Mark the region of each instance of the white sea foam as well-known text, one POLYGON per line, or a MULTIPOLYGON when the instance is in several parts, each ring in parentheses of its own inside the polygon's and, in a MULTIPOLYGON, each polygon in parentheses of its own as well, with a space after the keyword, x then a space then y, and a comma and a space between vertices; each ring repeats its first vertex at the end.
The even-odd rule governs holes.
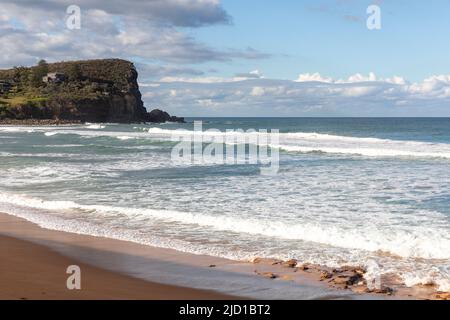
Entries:
MULTIPOLYGON (((432 143, 416 141, 406 141, 372 138, 365 138, 341 136, 324 134, 296 132, 297 133, 279 133, 280 144, 276 145, 271 144, 270 147, 281 149, 288 152, 310 153, 315 152, 345 155, 358 155, 370 157, 400 157, 437 158, 450 159, 450 144, 440 143, 432 143)), ((212 142, 214 137, 237 137, 251 141, 250 138, 259 133, 221 132, 203 132, 201 135, 205 142, 212 142)), ((195 131, 183 130, 172 130, 157 128, 151 128, 148 132, 155 135, 168 136, 176 135, 185 136, 192 136, 195 131)))
MULTIPOLYGON (((142 208, 128 208, 115 206, 93 205, 83 205, 70 201, 47 201, 36 198, 5 193, 0 193, 0 209, 24 218, 36 223, 45 228, 98 236, 102 236, 152 245, 171 248, 187 252, 216 255, 231 258, 238 258, 249 257, 244 253, 237 253, 229 254, 214 247, 208 248, 200 244, 196 245, 180 240, 169 241, 156 237, 140 237, 138 232, 133 232, 133 222, 140 221, 144 224, 149 218, 156 222, 182 223, 193 226, 207 227, 213 230, 264 236, 280 239, 308 241, 365 252, 375 252, 383 251, 406 258, 445 259, 450 259, 450 239, 446 230, 414 230, 393 233, 389 230, 356 230, 352 233, 347 230, 342 230, 337 226, 332 227, 328 226, 300 224, 290 224, 274 221, 266 221, 259 219, 250 219, 168 210, 157 210, 142 208), (93 225, 83 220, 76 220, 76 212, 86 212, 95 216, 98 221, 128 217, 128 220, 123 220, 121 230, 97 224, 93 225), (72 219, 70 223, 59 215, 60 211, 67 214, 72 219), (37 209, 49 214, 39 214, 33 213, 37 209), (13 208, 28 208, 21 211, 13 208), (128 228, 125 221, 130 221, 128 228)), ((429 273, 425 267, 421 272, 411 271, 401 274, 407 285, 411 285, 426 283, 433 283, 439 285, 442 290, 449 290, 450 270, 431 270, 429 273)), ((359 262, 363 263, 364 259, 359 262)))
POLYGON ((373 252, 382 251, 404 257, 432 259, 450 259, 450 238, 447 230, 435 230, 428 232, 422 229, 405 231, 403 232, 399 230, 395 233, 386 232, 375 228, 374 230, 364 229, 351 231, 342 229, 338 226, 328 226, 301 224, 288 224, 277 221, 261 221, 261 219, 243 219, 235 217, 221 216, 215 216, 206 214, 165 210, 156 210, 141 208, 130 208, 96 205, 83 205, 70 201, 46 201, 34 198, 0 193, 0 202, 27 207, 49 210, 77 210, 96 211, 99 215, 120 214, 131 216, 139 216, 187 224, 191 224, 213 228, 217 230, 267 236, 276 238, 307 241, 345 248, 365 250, 373 252))
MULTIPOLYGON (((278 148, 287 152, 304 153, 324 153, 342 155, 356 155, 370 157, 398 157, 421 158, 433 158, 450 159, 450 144, 442 143, 433 143, 417 141, 407 141, 386 139, 342 136, 325 134, 301 132, 279 133, 280 143, 268 145, 273 148, 278 148)), ((173 137, 180 136, 193 136, 194 131, 182 129, 141 128, 142 132, 130 132, 124 133, 112 131, 98 131, 106 127, 96 124, 83 127, 88 130, 80 130, 76 127, 69 129, 62 129, 51 127, 37 127, 33 129, 18 127, 0 127, 0 131, 7 132, 23 132, 27 133, 42 132, 49 137, 60 134, 67 134, 78 135, 86 138, 111 137, 124 141, 132 139, 143 139, 173 141, 173 137)), ((217 132, 205 131, 200 134, 205 143, 214 142, 217 137, 237 138, 241 141, 252 143, 252 138, 259 133, 225 132, 217 132)), ((136 126, 134 130, 140 130, 136 126)))
POLYGON ((0 132, 11 133, 31 133, 35 132, 35 130, 28 127, 24 127, 8 126, 0 126, 0 132))
POLYGON ((46 136, 50 136, 48 137, 56 135, 59 133, 57 132, 54 131, 50 132, 45 132, 44 135, 46 136))
MULTIPOLYGON (((5 159, 0 165, 2 172, 0 190, 19 188, 37 197, 20 196, 9 193, 0 194, 0 211, 15 213, 46 228, 126 240, 194 253, 215 255, 228 258, 243 259, 253 255, 281 258, 298 258, 302 261, 337 266, 342 263, 361 264, 374 257, 383 264, 382 273, 395 272, 409 285, 435 283, 443 290, 450 290, 450 271, 446 266, 450 258, 450 229, 448 223, 448 163, 444 161, 415 161, 424 158, 450 158, 450 144, 353 137, 297 132, 280 134, 280 143, 274 147, 283 149, 286 162, 280 174, 269 181, 260 176, 242 177, 241 173, 248 174, 245 168, 222 175, 209 170, 175 170, 169 152, 174 133, 192 136, 193 131, 142 127, 117 131, 106 125, 106 131, 83 126, 0 128, 4 136, 30 141, 29 149, 7 147, 0 154, 5 159), (401 161, 368 161, 335 161, 329 166, 328 156, 310 166, 302 160, 317 159, 320 155, 298 156, 294 153, 322 153, 350 156, 401 158, 401 161), (49 153, 36 148, 43 140, 46 148, 69 146, 89 146, 89 152, 57 150, 49 153), (109 147, 103 152, 91 153, 92 147, 108 145, 108 140, 116 148, 122 148, 119 153, 109 147), (53 195, 52 199, 72 199, 67 196, 72 194, 74 201, 47 201, 38 199, 49 190, 53 195), (69 135, 63 139, 50 139, 56 135, 69 135), (27 134, 33 134, 37 140, 28 139, 27 134), (144 152, 155 147, 157 152, 144 152), (143 170, 142 178, 135 172, 143 170), (108 187, 113 182, 114 190, 108 187)), ((207 133, 202 134, 206 142, 213 141, 216 135, 249 137, 258 133, 207 133)))
POLYGON ((322 152, 323 153, 335 154, 348 155, 358 155, 370 157, 413 157, 420 158, 437 158, 450 159, 450 150, 447 152, 423 152, 419 151, 405 150, 382 148, 355 148, 347 147, 349 148, 329 147, 306 147, 287 145, 270 145, 273 147, 290 152, 309 153, 317 152, 318 153, 322 152))
POLYGON ((86 127, 84 128, 88 129, 97 130, 106 128, 106 126, 101 124, 94 124, 86 123, 86 127))
POLYGON ((127 136, 117 136, 117 139, 124 141, 133 139, 133 137, 127 136))

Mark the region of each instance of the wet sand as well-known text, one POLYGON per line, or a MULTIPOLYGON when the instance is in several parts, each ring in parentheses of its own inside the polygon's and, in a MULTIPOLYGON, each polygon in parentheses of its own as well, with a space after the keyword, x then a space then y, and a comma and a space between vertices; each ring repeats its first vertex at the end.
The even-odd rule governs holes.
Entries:
POLYGON ((79 299, 86 300, 109 299, 157 300, 164 299, 178 300, 179 299, 208 300, 212 299, 217 300, 232 299, 233 297, 214 292, 180 287, 149 282, 117 273, 94 267, 59 254, 43 246, 29 242, 5 236, 0 236, 0 300, 44 300, 49 299, 68 300, 79 299), (81 268, 81 290, 68 290, 66 283, 70 274, 66 274, 67 267, 75 264, 81 268))
POLYGON ((337 274, 333 279, 323 279, 323 269, 317 266, 291 268, 280 262, 266 261, 242 262, 207 256, 184 253, 175 250, 158 248, 131 242, 44 229, 24 219, 6 214, 0 212, 0 299, 191 299, 212 299, 216 300, 244 298, 267 299, 360 299, 430 298, 430 288, 422 288, 397 292, 393 295, 367 293, 363 290, 355 292, 334 283, 341 275, 337 274), (77 265, 81 267, 82 277, 82 291, 69 291, 66 286, 66 281, 69 276, 66 272, 69 265, 77 265))
MULTIPOLYGON (((33 223, 21 218, 6 214, 0 212, 0 236, 10 241, 2 241, 2 286, 9 288, 11 298, 41 298, 41 292, 46 292, 45 296, 65 299, 81 293, 65 292, 66 268, 74 264, 89 268, 93 273, 87 273, 82 270, 82 281, 87 289, 99 288, 96 281, 102 282, 101 274, 108 274, 108 277, 116 276, 121 281, 127 279, 132 282, 125 291, 116 291, 110 297, 154 299, 175 299, 179 298, 194 299, 224 299, 237 297, 263 299, 353 299, 357 297, 349 293, 331 289, 309 277, 301 277, 301 281, 296 283, 289 281, 271 280, 261 276, 256 272, 262 271, 266 268, 273 269, 270 265, 256 266, 252 263, 241 262, 208 256, 195 255, 172 250, 137 244, 131 242, 44 229, 33 223), (158 296, 158 290, 140 296, 133 287, 138 284, 144 288, 150 285, 165 284, 159 288, 177 288, 166 295, 163 290, 158 296), (40 285, 39 292, 34 291, 33 295, 25 296, 32 289, 31 280, 40 285), (10 249, 20 244, 24 251, 10 249), (49 292, 52 288, 57 291, 50 296, 49 292), (89 287, 86 281, 94 281, 89 287), (84 274, 92 275, 85 279, 84 274), (53 278, 55 273, 59 278, 53 278), (42 271, 37 273, 33 269, 42 271), (115 295, 119 293, 126 295, 115 295)), ((74 296, 78 298, 98 298, 109 297, 111 291, 104 296, 86 292, 84 296, 74 296)), ((6 290, 2 290, 3 298, 6 290)))

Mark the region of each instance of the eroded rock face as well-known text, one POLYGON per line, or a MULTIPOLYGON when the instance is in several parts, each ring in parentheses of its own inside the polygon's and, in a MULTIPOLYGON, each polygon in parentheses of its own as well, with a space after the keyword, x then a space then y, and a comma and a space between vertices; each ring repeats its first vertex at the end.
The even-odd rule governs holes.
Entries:
MULTIPOLYGON (((19 105, 3 106, 0 115, 0 120, 49 120, 83 122, 110 122, 127 123, 150 122, 184 122, 183 118, 173 117, 161 110, 155 110, 149 113, 144 106, 138 83, 138 73, 132 62, 118 59, 105 59, 99 60, 64 62, 49 64, 49 71, 54 72, 69 73, 70 68, 76 65, 80 73, 79 78, 73 79, 69 78, 58 85, 43 84, 37 89, 41 98, 37 101, 27 101, 19 105)), ((17 86, 21 85, 19 80, 17 86)))
POLYGON ((170 116, 167 112, 157 109, 156 109, 146 114, 148 115, 145 116, 147 122, 159 123, 172 122, 176 122, 183 123, 185 122, 184 118, 177 117, 173 116, 170 116))

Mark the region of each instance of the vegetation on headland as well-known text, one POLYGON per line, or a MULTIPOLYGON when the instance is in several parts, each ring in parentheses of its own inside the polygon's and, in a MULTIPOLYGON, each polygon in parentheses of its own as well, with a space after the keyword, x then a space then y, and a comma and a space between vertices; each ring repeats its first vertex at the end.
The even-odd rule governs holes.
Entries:
POLYGON ((15 67, 9 70, 0 70, 0 81, 8 82, 12 88, 6 92, 0 92, 0 104, 8 106, 26 105, 37 106, 50 99, 98 99, 110 94, 123 90, 126 85, 127 78, 123 77, 131 67, 131 63, 125 63, 121 60, 103 60, 97 60, 48 64, 45 60, 41 60, 35 67, 15 67), (47 74, 52 72, 58 72, 66 75, 67 81, 59 83, 45 82, 42 80, 47 74), (116 68, 111 68, 112 65, 118 67, 116 68), (108 61, 107 66, 104 61, 108 61))
POLYGON ((35 120, 46 120, 84 122, 148 122, 185 121, 181 118, 171 117, 166 113, 159 110, 155 112, 148 113, 143 104, 137 80, 138 74, 132 62, 119 59, 103 59, 101 60, 94 60, 47 63, 44 59, 32 67, 17 67, 7 70, 0 70, 0 121, 35 120))

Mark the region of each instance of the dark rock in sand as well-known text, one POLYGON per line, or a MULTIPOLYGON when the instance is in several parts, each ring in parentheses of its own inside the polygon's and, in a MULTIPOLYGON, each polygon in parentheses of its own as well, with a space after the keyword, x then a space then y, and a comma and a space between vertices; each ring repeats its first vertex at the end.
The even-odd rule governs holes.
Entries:
POLYGON ((373 293, 379 294, 383 294, 392 295, 394 291, 392 288, 388 287, 382 287, 379 289, 372 290, 373 293))
POLYGON ((323 271, 322 270, 321 275, 320 277, 322 281, 324 280, 333 278, 333 274, 327 271, 323 271))
POLYGON ((349 267, 341 267, 343 268, 333 269, 333 272, 332 270, 333 276, 331 283, 332 283, 339 286, 345 286, 345 287, 364 284, 363 274, 363 269, 359 268, 349 267))
POLYGON ((297 266, 298 262, 298 261, 294 259, 290 259, 292 260, 285 261, 282 265, 289 268, 295 268, 297 266))
POLYGON ((450 300, 450 293, 446 292, 438 292, 435 296, 436 299, 441 300, 450 300))
POLYGON ((263 272, 265 273, 260 273, 258 274, 266 278, 270 279, 274 279, 278 278, 278 275, 275 274, 271 272, 263 272))
POLYGON ((258 258, 254 258, 251 262, 254 264, 258 264, 275 265, 279 265, 283 263, 283 261, 275 259, 263 258, 262 258, 256 257, 258 258))
POLYGON ((306 271, 310 269, 311 268, 307 265, 309 264, 303 264, 299 266, 298 267, 297 269, 299 270, 306 271))
POLYGON ((335 284, 340 285, 352 286, 357 284, 362 280, 361 276, 360 276, 356 274, 351 275, 345 274, 347 275, 343 274, 333 278, 332 282, 335 284))
POLYGON ((338 284, 347 284, 348 278, 346 277, 334 277, 333 279, 333 283, 338 284))

